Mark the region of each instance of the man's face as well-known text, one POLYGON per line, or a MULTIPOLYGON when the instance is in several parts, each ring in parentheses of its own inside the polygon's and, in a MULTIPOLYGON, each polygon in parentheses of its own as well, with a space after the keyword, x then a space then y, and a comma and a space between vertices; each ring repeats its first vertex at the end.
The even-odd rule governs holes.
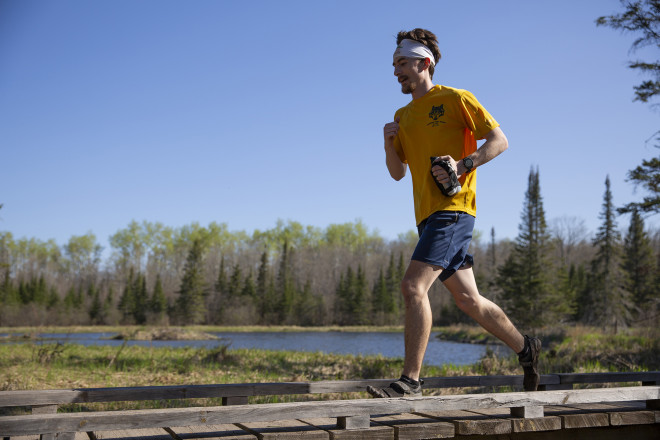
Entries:
POLYGON ((394 69, 394 75, 396 76, 401 88, 402 93, 407 94, 411 94, 419 84, 421 79, 421 72, 420 65, 425 60, 404 57, 400 57, 393 63, 394 69))

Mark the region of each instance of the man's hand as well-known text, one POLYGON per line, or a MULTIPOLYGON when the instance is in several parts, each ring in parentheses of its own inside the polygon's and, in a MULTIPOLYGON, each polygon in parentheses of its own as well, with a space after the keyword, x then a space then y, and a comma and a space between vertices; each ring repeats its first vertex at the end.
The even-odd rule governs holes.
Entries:
MULTIPOLYGON (((446 171, 437 165, 432 167, 431 171, 435 179, 439 182, 443 184, 447 184, 450 180, 448 175, 446 171)), ((447 156, 439 156, 440 159, 447 161, 454 170, 454 171, 459 179, 462 175, 459 174, 457 164, 455 160, 451 156, 445 155, 447 156)))
POLYGON ((387 123, 384 127, 383 131, 385 142, 392 142, 397 135, 399 130, 399 125, 400 117, 397 117, 394 122, 387 123))
POLYGON ((386 158, 386 164, 391 177, 396 180, 400 180, 406 175, 407 165, 400 160, 394 148, 394 140, 398 134, 400 117, 396 117, 395 121, 386 124, 383 129, 386 158))

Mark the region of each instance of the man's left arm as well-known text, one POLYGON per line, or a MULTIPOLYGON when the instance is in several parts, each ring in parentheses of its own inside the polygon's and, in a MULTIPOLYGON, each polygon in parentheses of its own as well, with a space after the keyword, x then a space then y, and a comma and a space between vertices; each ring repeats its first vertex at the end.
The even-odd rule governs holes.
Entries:
MULTIPOLYGON (((467 156, 473 163, 472 169, 474 169, 489 162, 503 152, 508 148, 508 140, 500 127, 496 127, 485 135, 486 141, 473 153, 467 156)), ((457 177, 459 177, 468 171, 467 170, 462 159, 456 162, 457 177)))
MULTIPOLYGON (((496 157, 508 148, 508 141, 502 130, 498 126, 483 136, 486 140, 475 152, 467 156, 465 156, 473 161, 472 171, 478 167, 485 164, 496 157)), ((468 171, 467 170, 462 159, 455 161, 452 157, 447 155, 439 158, 449 161, 459 178, 468 171)), ((447 174, 440 166, 434 166, 432 171, 436 179, 441 183, 445 183, 450 180, 447 174)))

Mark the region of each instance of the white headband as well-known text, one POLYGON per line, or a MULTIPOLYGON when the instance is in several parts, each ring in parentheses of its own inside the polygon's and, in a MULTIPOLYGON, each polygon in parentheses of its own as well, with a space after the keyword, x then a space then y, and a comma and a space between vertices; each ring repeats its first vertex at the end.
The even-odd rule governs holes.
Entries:
POLYGON ((398 57, 421 58, 429 58, 431 65, 435 65, 435 59, 431 51, 424 45, 416 41, 409 39, 403 39, 396 49, 393 56, 395 62, 398 57))

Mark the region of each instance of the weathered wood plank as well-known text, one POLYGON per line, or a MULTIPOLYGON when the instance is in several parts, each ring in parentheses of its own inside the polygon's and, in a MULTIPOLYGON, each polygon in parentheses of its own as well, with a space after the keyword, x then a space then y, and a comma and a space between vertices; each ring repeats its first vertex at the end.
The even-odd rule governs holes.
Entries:
POLYGON ((97 431, 93 432, 92 439, 105 440, 126 440, 130 439, 143 440, 173 440, 173 438, 164 428, 150 428, 148 429, 123 429, 104 431, 97 431))
POLYGON ((183 440, 257 440, 256 435, 250 433, 233 424, 225 424, 221 425, 207 425, 164 428, 175 438, 179 438, 183 440))
MULTIPOLYGON (((364 391, 368 385, 377 386, 386 386, 394 379, 369 379, 365 380, 269 383, 168 386, 97 388, 87 388, 63 390, 44 390, 4 391, 0 392, 0 407, 17 406, 52 405, 56 404, 169 399, 182 399, 245 396, 331 393, 364 391)), ((542 375, 540 385, 548 390, 563 385, 581 383, 636 382, 647 384, 660 382, 660 372, 639 372, 637 373, 591 373, 542 375)), ((435 377, 425 378, 425 388, 505 386, 522 386, 522 376, 510 376, 477 376, 435 377)))
POLYGON ((562 426, 562 421, 560 417, 554 416, 545 416, 547 417, 529 419, 519 418, 511 419, 512 425, 512 429, 514 433, 529 432, 538 432, 560 430, 562 426))
MULTIPOLYGON (((549 416, 547 415, 542 418, 527 419, 517 418, 512 418, 508 419, 512 422, 512 430, 514 433, 529 432, 537 432, 557 430, 561 429, 561 419, 557 416, 549 416)), ((510 415, 510 411, 505 408, 494 408, 490 409, 485 409, 471 410, 473 412, 495 418, 504 419, 508 418, 510 415)))
POLYGON ((646 382, 653 382, 660 381, 660 372, 614 372, 612 373, 561 373, 557 374, 562 384, 598 383, 646 382))
POLYGON ((455 428, 454 424, 446 422, 441 422, 435 419, 416 414, 398 414, 396 415, 388 415, 372 417, 373 422, 393 428, 395 439, 401 440, 433 439, 438 438, 451 438, 455 436, 455 428))
POLYGON ((118 387, 112 388, 92 388, 65 390, 7 391, 0 392, 0 407, 15 406, 25 406, 76 403, 155 400, 164 399, 182 399, 264 395, 295 394, 309 394, 309 383, 246 384, 223 384, 179 386, 118 387))
POLYGON ((323 417, 339 417, 380 414, 436 411, 440 408, 450 410, 466 410, 484 408, 559 405, 585 403, 660 399, 660 386, 554 391, 455 395, 447 396, 429 396, 412 398, 338 400, 249 405, 122 411, 105 411, 82 413, 11 416, 0 417, 0 432, 10 435, 20 435, 38 433, 87 431, 116 429, 119 423, 124 428, 148 428, 152 427, 236 423, 248 421, 266 421, 323 417))
POLYGON ((236 424, 241 428, 256 435, 261 440, 285 440, 303 438, 313 440, 329 440, 330 436, 328 432, 306 423, 296 420, 280 420, 282 421, 260 422, 249 422, 236 424))
POLYGON ((568 414, 559 416, 562 420, 562 429, 588 428, 609 426, 609 416, 605 413, 577 413, 575 414, 568 414))
POLYGON ((394 430, 392 427, 380 425, 370 420, 370 427, 363 429, 341 429, 337 426, 336 419, 330 418, 312 418, 310 419, 302 419, 301 422, 309 424, 325 431, 329 432, 331 440, 394 440, 394 430))
POLYGON ((488 416, 469 411, 455 410, 449 410, 445 411, 433 411, 418 413, 420 415, 435 419, 443 422, 454 423, 456 434, 461 435, 481 435, 490 434, 492 435, 511 434, 512 428, 510 420, 493 418, 488 416))
POLYGON ((634 425, 643 424, 655 424, 655 413, 652 411, 628 411, 626 412, 614 412, 608 413, 610 417, 610 424, 613 426, 634 425))
POLYGON ((640 405, 641 402, 612 402, 610 403, 599 403, 577 404, 570 405, 571 408, 577 409, 583 412, 594 412, 635 411, 645 410, 645 407, 640 405), (633 403, 634 405, 630 405, 627 403, 633 403))
MULTIPOLYGON (((167 399, 222 398, 276 395, 334 393, 365 391, 367 386, 388 386, 394 379, 369 379, 364 380, 301 382, 277 383, 227 384, 170 386, 92 388, 49 390, 0 391, 0 407, 17 406, 26 406, 119 401, 137 401, 167 399)), ((522 376, 458 376, 460 377, 426 378, 425 388, 504 386, 513 386, 522 385, 522 376)), ((558 375, 542 375, 541 384, 559 384, 558 375)))
POLYGON ((654 440, 660 439, 660 426, 654 425, 635 425, 637 426, 613 427, 605 427, 574 429, 569 430, 522 433, 518 433, 507 436, 465 436, 457 437, 456 440, 546 440, 654 440))

